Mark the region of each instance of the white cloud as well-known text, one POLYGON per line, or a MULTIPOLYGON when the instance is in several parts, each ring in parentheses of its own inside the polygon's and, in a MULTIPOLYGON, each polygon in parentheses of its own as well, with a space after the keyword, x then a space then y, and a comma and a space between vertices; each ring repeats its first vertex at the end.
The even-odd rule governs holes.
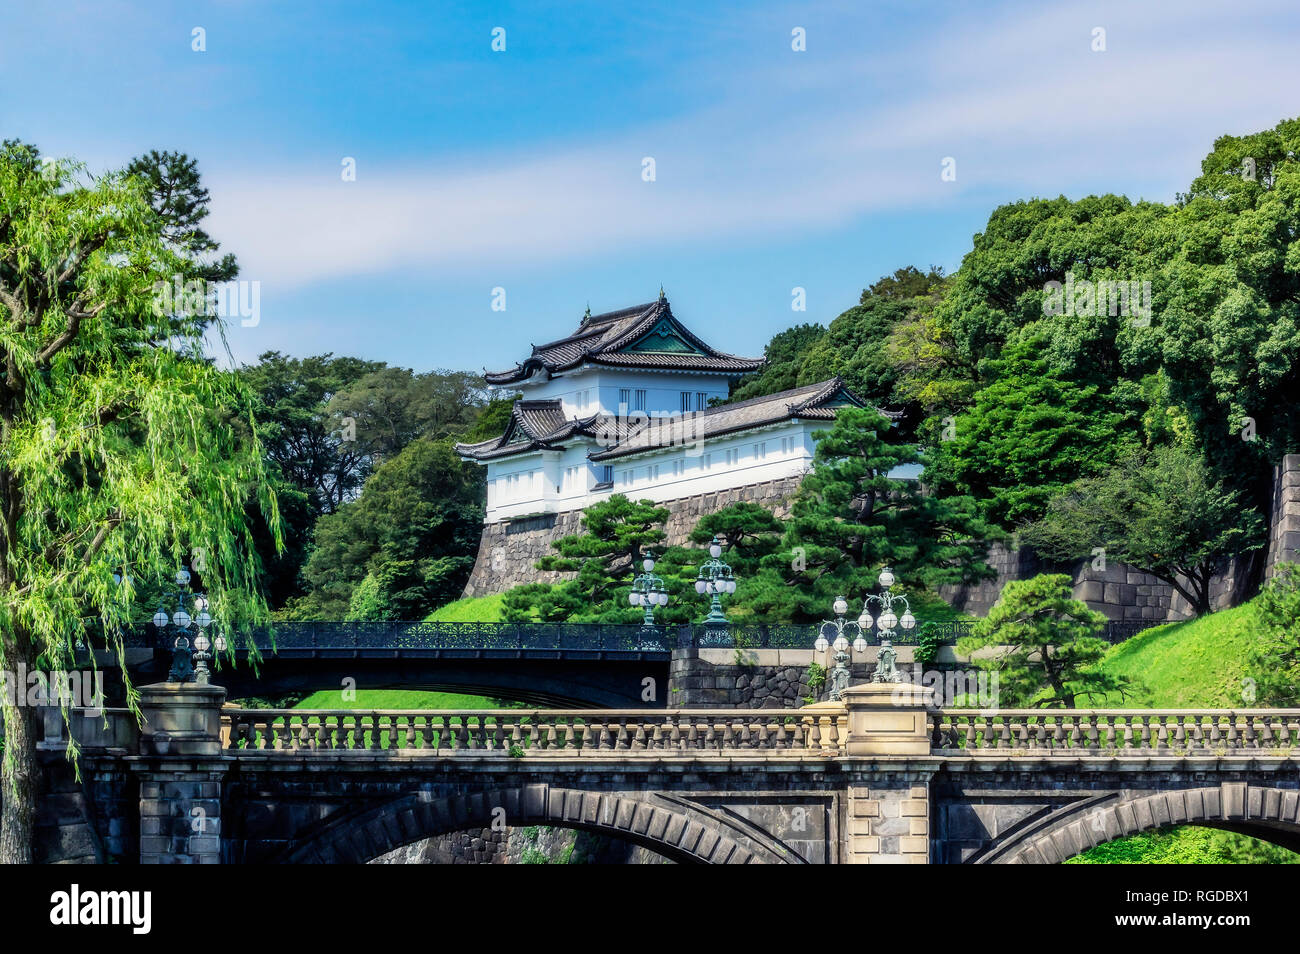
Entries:
POLYGON ((215 204, 210 227, 241 260, 245 275, 288 288, 323 279, 398 271, 482 270, 568 259, 615 247, 626 249, 824 229, 876 211, 938 204, 969 188, 1016 189, 1016 194, 1069 192, 1078 184, 1122 191, 1132 182, 1184 187, 1194 169, 1170 168, 1207 152, 1215 135, 1266 127, 1294 111, 1293 93, 1300 77, 1293 46, 1284 33, 1263 30, 1239 11, 1209 4, 1180 5, 1176 23, 1166 10, 1089 4, 1027 15, 969 16, 939 24, 913 47, 819 63, 793 83, 782 70, 760 69, 725 81, 732 100, 699 114, 540 154, 484 155, 461 167, 393 165, 358 155, 358 181, 345 183, 316 160, 265 172, 219 172, 209 177, 215 204), (939 162, 944 155, 958 157, 958 182, 940 183, 939 162), (1107 27, 1107 53, 1088 50, 1093 24, 1107 27), (641 158, 656 158, 657 182, 641 181, 641 158), (834 84, 851 82, 871 92, 850 96, 834 84))

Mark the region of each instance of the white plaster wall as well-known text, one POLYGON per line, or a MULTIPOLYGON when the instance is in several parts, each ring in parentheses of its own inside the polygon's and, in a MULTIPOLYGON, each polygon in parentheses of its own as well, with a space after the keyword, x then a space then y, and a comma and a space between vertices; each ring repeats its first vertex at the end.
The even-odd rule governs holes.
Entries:
POLYGON ((815 447, 811 434, 826 427, 823 423, 793 422, 707 441, 699 445, 669 448, 647 455, 608 461, 613 470, 613 487, 599 492, 593 489, 603 475, 604 463, 589 461, 587 454, 599 449, 593 441, 569 446, 562 453, 540 452, 488 463, 488 522, 540 513, 580 510, 615 493, 656 502, 801 475, 810 468, 815 447), (519 481, 509 482, 511 475, 520 475, 519 481))
MULTIPOLYGON (((727 397, 730 377, 724 375, 684 373, 680 371, 664 372, 638 372, 607 369, 582 368, 544 380, 537 375, 516 387, 527 400, 561 399, 566 417, 586 417, 596 413, 619 414, 620 389, 631 391, 629 404, 624 413, 634 410, 636 390, 645 390, 645 412, 651 415, 677 414, 681 412, 681 392, 704 393, 706 402, 710 399, 727 397)), ((696 409, 693 401, 691 411, 696 409)))

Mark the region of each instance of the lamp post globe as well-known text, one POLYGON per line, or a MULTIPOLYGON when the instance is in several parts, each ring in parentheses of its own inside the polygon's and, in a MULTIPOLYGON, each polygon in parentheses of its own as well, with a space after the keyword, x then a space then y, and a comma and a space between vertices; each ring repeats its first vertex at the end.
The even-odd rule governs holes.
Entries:
POLYGON ((189 590, 193 578, 189 568, 181 567, 173 577, 177 590, 173 595, 176 610, 169 614, 164 603, 151 618, 162 639, 169 638, 173 654, 173 662, 167 677, 168 681, 184 683, 192 680, 199 685, 208 685, 210 674, 207 663, 213 656, 211 651, 224 652, 227 645, 226 639, 217 632, 214 619, 208 611, 210 602, 204 593, 191 594, 189 590), (193 614, 186 608, 187 600, 193 610, 193 614))
POLYGON ((818 653, 825 653, 829 649, 834 651, 830 698, 839 701, 850 680, 849 649, 863 655, 869 648, 867 635, 874 625, 880 631, 880 651, 872 680, 876 682, 899 682, 902 678, 896 667, 896 653, 891 644, 895 628, 911 631, 917 624, 904 595, 891 592, 897 580, 891 570, 886 566, 877 577, 883 592, 868 595, 864 600, 861 612, 855 621, 844 620, 849 605, 843 596, 838 596, 832 601, 833 621, 824 621, 813 647, 818 653), (878 605, 878 615, 874 620, 870 609, 873 602, 878 605), (896 605, 903 610, 901 617, 895 611, 896 605))
POLYGON ((722 551, 722 542, 718 536, 714 536, 708 550, 711 558, 700 565, 695 587, 698 594, 710 596, 710 612, 704 621, 706 625, 721 626, 726 624, 727 620, 723 611, 720 596, 736 593, 737 582, 731 567, 721 559, 722 551))
POLYGON ((631 591, 628 596, 630 606, 644 608, 640 645, 642 649, 654 648, 662 649, 654 629, 654 607, 667 606, 669 599, 666 585, 663 579, 653 573, 656 563, 654 557, 648 550, 642 553, 641 565, 643 572, 634 578, 631 591))
POLYGON ((856 621, 844 619, 849 607, 846 599, 842 596, 837 596, 830 605, 835 619, 823 621, 813 649, 824 654, 828 648, 834 651, 833 664, 830 675, 830 700, 839 701, 850 680, 850 647, 859 651, 859 646, 866 647, 862 636, 861 617, 856 621), (850 635, 856 636, 851 644, 850 635), (827 638, 833 634, 833 639, 827 638))

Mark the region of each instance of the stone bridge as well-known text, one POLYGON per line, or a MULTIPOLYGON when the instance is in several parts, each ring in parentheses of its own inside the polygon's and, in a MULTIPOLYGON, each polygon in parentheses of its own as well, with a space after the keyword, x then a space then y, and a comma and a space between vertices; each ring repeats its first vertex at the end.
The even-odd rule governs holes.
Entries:
POLYGON ((126 711, 46 713, 43 752, 46 788, 40 815, 45 860, 110 857, 152 863, 367 862, 422 840, 540 824, 593 832, 642 846, 670 861, 721 863, 1057 863, 1104 841, 1171 824, 1188 823, 1234 830, 1300 850, 1300 710, 979 710, 934 708, 920 686, 865 684, 848 689, 844 703, 822 703, 797 710, 509 710, 413 712, 269 710, 223 708, 224 689, 160 684, 142 690, 143 727, 126 711), (81 782, 73 782, 64 753, 70 734, 81 748, 81 782))

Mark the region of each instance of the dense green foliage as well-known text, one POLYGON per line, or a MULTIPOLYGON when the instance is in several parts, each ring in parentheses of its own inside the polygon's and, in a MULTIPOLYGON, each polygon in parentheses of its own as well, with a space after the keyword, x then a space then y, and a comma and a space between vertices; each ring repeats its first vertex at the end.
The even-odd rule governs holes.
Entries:
POLYGON ((1236 833, 1192 826, 1183 826, 1156 830, 1102 844, 1068 860, 1068 864, 1300 864, 1300 855, 1265 841, 1236 833))
POLYGON ((386 619, 396 612, 422 618, 433 606, 454 596, 467 577, 477 545, 465 533, 475 509, 481 518, 483 499, 481 468, 459 462, 450 452, 450 441, 479 428, 486 401, 474 375, 440 370, 421 374, 375 362, 327 354, 298 359, 269 351, 239 372, 257 396, 258 429, 267 451, 271 480, 280 498, 285 527, 283 552, 275 553, 267 539, 257 541, 266 567, 264 582, 271 606, 294 618, 344 618, 356 587, 373 571, 352 618, 386 619), (450 490, 446 505, 464 507, 461 518, 442 523, 423 518, 416 528, 393 522, 411 516, 411 503, 401 503, 392 487, 404 484, 408 490, 450 490), (326 520, 353 505, 373 476, 392 463, 379 498, 360 509, 375 522, 345 548, 340 544, 337 527, 354 525, 359 515, 326 520), (422 453, 400 465, 393 463, 419 439, 443 442, 443 454, 422 453), (433 567, 429 554, 451 560, 433 567))
POLYGON ((1227 489, 1197 454, 1183 447, 1170 446, 1131 453, 1101 476, 1081 480, 1051 498, 1044 517, 1022 535, 1043 555, 1064 561, 1096 557, 1122 562, 1158 577, 1182 594, 1197 614, 1209 612, 1211 581, 1231 557, 1262 547, 1263 520, 1246 505, 1240 492, 1227 489))
POLYGON ((1255 680, 1257 705, 1279 707, 1300 707, 1300 563, 1283 563, 1276 566, 1274 576, 1253 603, 1258 623, 1251 659, 1251 677, 1255 680))
POLYGON ((993 532, 977 515, 972 499, 960 496, 938 497, 924 493, 916 482, 889 476, 897 467, 922 463, 917 446, 898 442, 888 419, 872 409, 841 408, 830 430, 820 433, 813 470, 804 478, 794 500, 781 548, 762 559, 763 573, 742 588, 737 599, 767 618, 782 620, 821 619, 837 594, 857 595, 872 591, 881 566, 892 565, 901 585, 917 588, 978 579, 990 572, 982 557, 993 532))
POLYGON ((457 598, 473 565, 482 524, 482 469, 461 461, 447 443, 418 437, 371 475, 360 497, 321 517, 316 524, 314 546, 302 572, 309 591, 291 604, 290 611, 296 618, 377 620, 421 619, 434 607, 457 598))
MULTIPOLYGON (((248 396, 234 375, 221 371, 205 357, 205 335, 213 324, 210 315, 163 308, 156 287, 203 279, 204 267, 186 237, 201 214, 191 206, 184 221, 168 219, 151 205, 144 179, 118 171, 94 179, 70 161, 42 162, 34 149, 11 141, 0 149, 0 669, 72 668, 78 642, 95 641, 121 656, 120 632, 140 619, 144 583, 171 577, 179 563, 191 563, 233 645, 249 624, 264 616, 246 507, 255 506, 275 537, 276 501, 263 479, 262 456, 252 436, 248 396)), ((6 700, 0 862, 30 861, 35 734, 33 709, 6 700)))
POLYGON ((983 513, 995 524, 1010 529, 1041 513, 1048 499, 1076 479, 1102 470, 1118 449, 1116 436, 1125 426, 1125 414, 1106 408, 1096 385, 1079 383, 1059 371, 1045 354, 1046 336, 1038 335, 1008 345, 1000 359, 988 361, 992 381, 977 393, 969 410, 956 416, 940 435, 939 449, 927 477, 950 491, 959 490, 978 499, 983 513))

